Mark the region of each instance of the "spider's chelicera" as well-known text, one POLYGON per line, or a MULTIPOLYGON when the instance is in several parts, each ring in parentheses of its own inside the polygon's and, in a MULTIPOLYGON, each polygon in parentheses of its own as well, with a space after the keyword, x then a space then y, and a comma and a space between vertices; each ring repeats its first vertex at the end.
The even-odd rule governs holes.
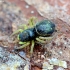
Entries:
POLYGON ((28 26, 26 25, 25 24, 23 28, 25 29, 19 29, 12 34, 13 35, 18 34, 17 37, 17 39, 16 39, 19 43, 20 44, 23 46, 17 47, 14 49, 21 49, 25 47, 30 45, 31 43, 31 48, 30 53, 34 52, 33 51, 34 46, 35 42, 46 43, 47 38, 48 39, 52 39, 51 35, 52 35, 54 31, 55 33, 55 24, 49 20, 43 20, 39 22, 35 25, 34 20, 34 18, 31 18, 29 21, 29 25, 28 26))

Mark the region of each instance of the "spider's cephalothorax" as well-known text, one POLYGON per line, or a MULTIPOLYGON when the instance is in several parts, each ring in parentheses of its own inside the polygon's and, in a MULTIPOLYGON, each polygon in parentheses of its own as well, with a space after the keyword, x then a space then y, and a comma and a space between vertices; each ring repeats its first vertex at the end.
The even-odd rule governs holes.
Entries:
POLYGON ((31 51, 30 51, 32 54, 34 46, 34 42, 39 41, 37 42, 45 43, 46 41, 45 40, 53 38, 51 37, 47 37, 50 36, 54 33, 52 32, 55 32, 55 24, 52 22, 48 20, 43 20, 39 22, 35 25, 34 24, 34 20, 33 22, 34 18, 31 18, 29 22, 30 26, 29 25, 29 29, 26 25, 23 31, 23 29, 20 29, 13 33, 13 35, 17 33, 19 33, 18 36, 19 44, 22 44, 22 46, 16 48, 16 49, 20 49, 25 47, 29 45, 31 44, 29 43, 33 43, 31 45, 31 51))
POLYGON ((35 37, 35 32, 34 28, 30 28, 25 30, 19 34, 19 40, 23 42, 30 41, 34 39, 35 37))

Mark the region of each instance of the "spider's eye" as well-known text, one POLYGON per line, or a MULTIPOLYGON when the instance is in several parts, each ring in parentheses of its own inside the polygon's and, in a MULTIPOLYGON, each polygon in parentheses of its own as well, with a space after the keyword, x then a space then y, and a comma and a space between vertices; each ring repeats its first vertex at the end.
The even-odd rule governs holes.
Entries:
POLYGON ((27 41, 28 41, 29 36, 27 32, 25 31, 21 33, 20 32, 19 37, 20 41, 24 41, 22 42, 27 41))

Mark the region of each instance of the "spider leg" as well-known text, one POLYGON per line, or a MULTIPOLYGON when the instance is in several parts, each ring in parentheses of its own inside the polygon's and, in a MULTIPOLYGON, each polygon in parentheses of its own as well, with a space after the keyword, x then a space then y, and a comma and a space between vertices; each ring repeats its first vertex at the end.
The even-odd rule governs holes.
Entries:
POLYGON ((29 21, 29 27, 31 27, 35 26, 35 22, 33 22, 37 19, 35 17, 31 17, 29 21))
POLYGON ((12 36, 18 33, 23 31, 23 29, 19 29, 17 30, 10 35, 12 36))
POLYGON ((15 49, 21 49, 28 46, 30 43, 31 42, 23 42, 18 44, 23 44, 23 45, 19 47, 15 47, 15 49))
POLYGON ((27 42, 21 42, 20 40, 19 44, 23 45, 24 44, 27 42))
POLYGON ((36 40, 42 43, 45 43, 50 41, 53 37, 41 37, 41 35, 38 39, 37 37, 36 40))
POLYGON ((32 40, 31 48, 30 53, 31 55, 33 53, 34 45, 34 40, 32 40))
POLYGON ((19 29, 14 32, 13 32, 11 36, 12 36, 20 32, 20 33, 24 31, 24 30, 28 28, 27 26, 22 24, 20 27, 23 26, 24 29, 19 29))
POLYGON ((54 37, 40 37, 42 36, 38 37, 43 40, 50 40, 54 37))
POLYGON ((45 37, 39 36, 39 39, 48 41, 48 42, 53 40, 58 34, 57 32, 56 34, 52 34, 54 35, 50 37, 45 37))
POLYGON ((18 27, 24 30, 25 30, 29 27, 25 24, 22 24, 18 27))
POLYGON ((41 43, 46 43, 46 41, 39 38, 36 38, 37 41, 41 43))

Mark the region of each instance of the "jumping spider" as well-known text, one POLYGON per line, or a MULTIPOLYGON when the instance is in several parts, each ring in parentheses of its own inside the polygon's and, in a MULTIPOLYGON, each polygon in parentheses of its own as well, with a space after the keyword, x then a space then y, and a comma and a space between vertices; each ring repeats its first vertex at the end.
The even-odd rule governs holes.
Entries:
POLYGON ((29 20, 28 24, 29 22, 29 27, 28 25, 24 25, 23 28, 25 29, 19 29, 12 34, 13 35, 17 34, 16 42, 17 40, 19 43, 20 44, 23 46, 17 47, 14 49, 21 49, 25 47, 30 45, 31 43, 31 48, 30 52, 32 55, 33 51, 34 45, 36 42, 45 43, 46 43, 47 38, 48 39, 52 39, 51 35, 55 32, 55 24, 49 20, 43 20, 35 24, 34 25, 35 21, 34 23, 34 18, 33 17, 29 20))

